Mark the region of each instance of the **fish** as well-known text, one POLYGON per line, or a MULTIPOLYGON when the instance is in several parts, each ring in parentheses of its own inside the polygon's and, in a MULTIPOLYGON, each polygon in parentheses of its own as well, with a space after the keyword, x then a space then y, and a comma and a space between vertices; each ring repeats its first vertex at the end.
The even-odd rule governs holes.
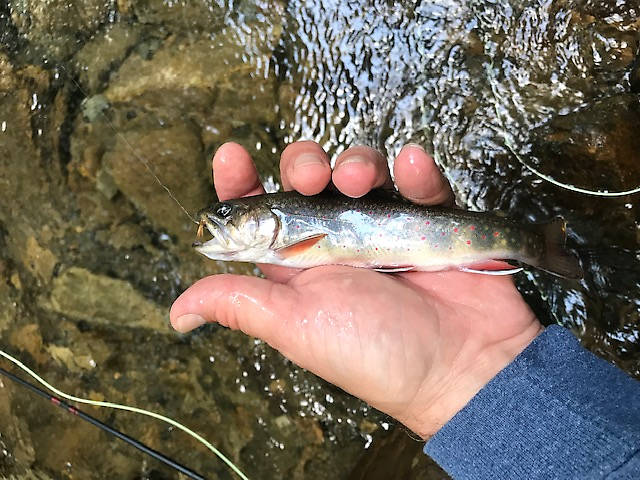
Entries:
POLYGON ((307 197, 294 191, 265 194, 218 202, 199 212, 198 240, 193 245, 196 251, 211 259, 269 264, 305 269, 325 265, 344 265, 390 273, 416 271, 430 272, 454 269, 473 273, 502 274, 515 273, 528 266, 565 278, 582 279, 582 270, 578 258, 566 249, 566 221, 559 216, 541 225, 523 222, 491 212, 478 212, 440 206, 424 206, 415 204, 392 192, 375 190, 360 198, 351 198, 329 190, 307 197), (202 242, 205 229, 212 235, 211 239, 202 242))

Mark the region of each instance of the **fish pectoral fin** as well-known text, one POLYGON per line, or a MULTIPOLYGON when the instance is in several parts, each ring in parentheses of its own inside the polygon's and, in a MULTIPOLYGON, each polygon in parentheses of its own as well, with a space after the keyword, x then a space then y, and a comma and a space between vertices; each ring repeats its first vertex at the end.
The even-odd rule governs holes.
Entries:
POLYGON ((411 271, 415 269, 415 266, 398 266, 394 267, 384 267, 374 268, 373 270, 383 273, 396 273, 407 272, 411 271))
POLYGON ((509 275, 517 273, 523 270, 523 267, 511 265, 505 261, 493 260, 459 267, 459 270, 464 272, 498 276, 503 275, 509 275))
POLYGON ((314 246, 318 242, 326 237, 328 235, 325 233, 309 237, 291 244, 281 247, 275 250, 275 253, 282 258, 289 258, 300 254, 305 252, 314 246))

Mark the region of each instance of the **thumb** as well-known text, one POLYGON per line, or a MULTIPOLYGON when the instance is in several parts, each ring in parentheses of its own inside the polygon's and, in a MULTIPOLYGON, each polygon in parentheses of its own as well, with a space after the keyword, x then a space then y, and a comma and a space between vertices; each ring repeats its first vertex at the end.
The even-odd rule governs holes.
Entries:
POLYGON ((215 322, 232 329, 238 329, 249 335, 260 338, 279 350, 287 345, 287 324, 293 321, 292 307, 296 304, 297 292, 287 285, 256 277, 223 274, 202 278, 185 291, 173 304, 170 314, 171 325, 177 330, 184 333, 207 322, 215 322))

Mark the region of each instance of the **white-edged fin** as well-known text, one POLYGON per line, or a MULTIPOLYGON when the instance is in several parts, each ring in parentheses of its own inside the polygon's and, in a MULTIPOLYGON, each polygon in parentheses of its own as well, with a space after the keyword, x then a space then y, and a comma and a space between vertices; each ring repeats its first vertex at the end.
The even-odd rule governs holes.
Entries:
POLYGON ((517 273, 523 270, 523 267, 519 267, 511 269, 497 270, 482 270, 474 269, 466 267, 459 267, 459 270, 463 272, 470 273, 489 275, 497 276, 510 275, 517 273))
POLYGON ((415 269, 415 267, 413 266, 407 266, 403 267, 388 267, 374 268, 375 271, 383 273, 398 273, 411 271, 415 269))

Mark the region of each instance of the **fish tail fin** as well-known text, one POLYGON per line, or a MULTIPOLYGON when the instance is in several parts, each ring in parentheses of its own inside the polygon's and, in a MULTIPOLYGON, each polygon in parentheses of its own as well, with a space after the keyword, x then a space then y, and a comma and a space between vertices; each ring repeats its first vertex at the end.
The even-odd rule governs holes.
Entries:
POLYGON ((577 257, 566 249, 566 223, 563 218, 558 217, 538 227, 545 238, 545 252, 537 267, 549 273, 559 276, 571 279, 581 279, 583 276, 582 268, 577 257))

